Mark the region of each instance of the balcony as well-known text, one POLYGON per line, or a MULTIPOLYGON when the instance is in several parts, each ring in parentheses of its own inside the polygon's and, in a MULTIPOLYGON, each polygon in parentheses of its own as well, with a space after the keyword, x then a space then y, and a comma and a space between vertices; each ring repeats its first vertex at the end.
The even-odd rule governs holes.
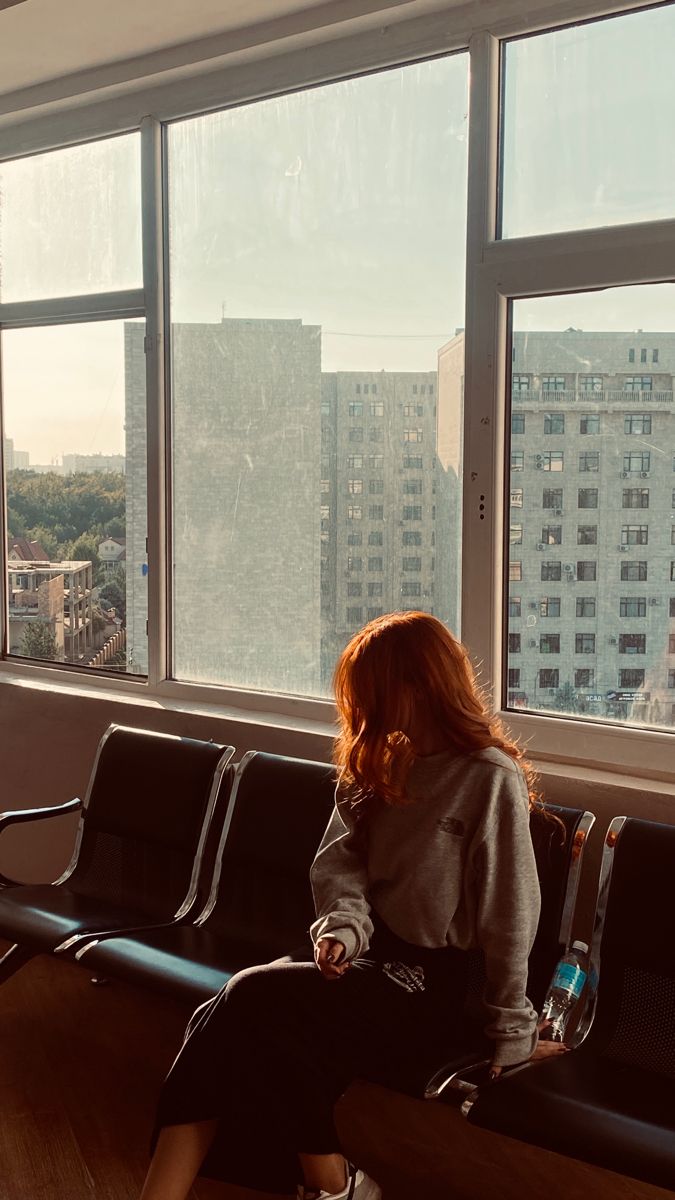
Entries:
POLYGON ((663 406, 673 403, 673 391, 629 391, 614 389, 592 392, 569 390, 551 392, 538 389, 532 389, 521 391, 513 390, 512 395, 513 405, 522 404, 551 405, 580 404, 586 407, 620 404, 629 406, 642 404, 663 406))

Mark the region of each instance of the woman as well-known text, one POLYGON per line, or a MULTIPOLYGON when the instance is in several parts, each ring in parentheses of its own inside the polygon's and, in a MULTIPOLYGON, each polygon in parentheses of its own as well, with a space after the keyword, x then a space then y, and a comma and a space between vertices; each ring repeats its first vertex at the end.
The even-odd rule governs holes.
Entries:
POLYGON ((335 809, 310 872, 318 916, 311 929, 315 962, 278 962, 238 973, 215 999, 196 1012, 160 1099, 156 1148, 140 1200, 184 1200, 198 1170, 229 1181, 286 1195, 377 1200, 379 1187, 344 1160, 333 1122, 333 1103, 356 1076, 403 1089, 433 1072, 461 1046, 470 948, 483 949, 487 978, 483 1003, 494 1078, 505 1066, 566 1051, 562 1044, 537 1041, 537 1017, 525 993, 528 957, 537 927, 540 897, 528 821, 530 768, 481 700, 466 651, 439 620, 418 611, 380 616, 355 635, 342 654, 334 677, 340 731, 333 755, 340 772, 335 809))

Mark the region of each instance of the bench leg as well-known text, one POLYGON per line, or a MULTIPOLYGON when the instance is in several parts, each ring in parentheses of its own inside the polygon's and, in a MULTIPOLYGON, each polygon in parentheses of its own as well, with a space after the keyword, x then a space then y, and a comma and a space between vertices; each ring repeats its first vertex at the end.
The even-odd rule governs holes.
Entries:
POLYGON ((5 982, 30 960, 34 955, 33 951, 18 944, 14 944, 7 949, 0 959, 0 985, 5 982))

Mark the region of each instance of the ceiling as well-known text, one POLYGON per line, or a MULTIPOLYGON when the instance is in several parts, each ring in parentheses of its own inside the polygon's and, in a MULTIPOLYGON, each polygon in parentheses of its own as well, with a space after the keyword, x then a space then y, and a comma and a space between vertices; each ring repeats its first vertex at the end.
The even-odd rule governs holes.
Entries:
POLYGON ((382 23, 385 11, 387 23, 437 10, 457 7, 467 0, 356 0, 191 0, 114 0, 15 0, 0 0, 0 94, 4 95, 90 69, 135 58, 183 44, 273 22, 282 35, 286 21, 290 32, 302 32, 314 25, 342 25, 348 16, 350 29, 365 22, 369 28, 382 23))

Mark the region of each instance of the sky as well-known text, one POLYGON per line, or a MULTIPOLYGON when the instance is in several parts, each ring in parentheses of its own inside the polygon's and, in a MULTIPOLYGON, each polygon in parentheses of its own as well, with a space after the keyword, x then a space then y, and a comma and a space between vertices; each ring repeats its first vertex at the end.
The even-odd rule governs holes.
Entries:
MULTIPOLYGON (((172 319, 214 323, 222 318, 291 318, 322 326, 323 370, 434 370, 438 348, 464 324, 464 263, 468 106, 468 56, 460 54, 182 121, 169 128, 169 176, 172 319)), ((507 46, 504 141, 504 232, 508 236, 675 216, 675 80, 671 64, 675 32, 675 8, 670 7, 515 41, 507 46)), ((139 137, 130 135, 0 166, 0 299, 4 302, 141 286, 139 137)), ((6 332, 3 339, 4 432, 37 463, 49 462, 65 453, 124 453, 124 375, 122 322, 6 332)), ((515 328, 675 330, 672 289, 652 286, 518 304, 515 328)))

